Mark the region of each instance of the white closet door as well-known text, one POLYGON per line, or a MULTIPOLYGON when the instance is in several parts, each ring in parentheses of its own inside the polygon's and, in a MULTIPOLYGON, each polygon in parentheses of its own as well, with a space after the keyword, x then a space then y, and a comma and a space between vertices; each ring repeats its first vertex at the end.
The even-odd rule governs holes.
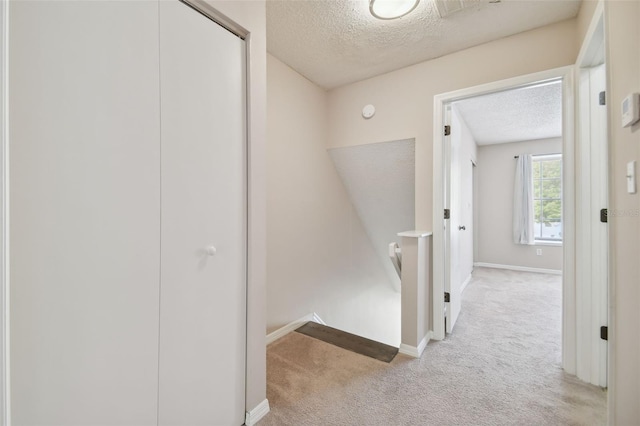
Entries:
POLYGON ((11 412, 14 425, 149 425, 157 423, 160 218, 160 171, 158 69, 158 4, 152 2, 52 1, 13 1, 10 6, 10 69, 11 323, 11 412))
POLYGON ((240 425, 244 423, 246 312, 246 235, 245 68, 244 41, 179 1, 162 1, 160 7, 162 205, 159 418, 160 425, 240 425))

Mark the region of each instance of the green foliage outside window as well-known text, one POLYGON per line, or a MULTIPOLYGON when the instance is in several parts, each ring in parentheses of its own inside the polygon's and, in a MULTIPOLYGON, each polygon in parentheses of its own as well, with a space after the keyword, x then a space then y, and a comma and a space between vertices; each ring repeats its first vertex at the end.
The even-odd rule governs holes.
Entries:
POLYGON ((540 225, 535 229, 540 229, 540 232, 536 232, 536 238, 541 239, 548 239, 561 240, 561 236, 554 235, 552 238, 545 238, 543 226, 549 227, 555 224, 561 224, 562 220, 562 161, 560 155, 547 156, 533 157, 532 167, 534 191, 534 212, 535 222, 540 225))

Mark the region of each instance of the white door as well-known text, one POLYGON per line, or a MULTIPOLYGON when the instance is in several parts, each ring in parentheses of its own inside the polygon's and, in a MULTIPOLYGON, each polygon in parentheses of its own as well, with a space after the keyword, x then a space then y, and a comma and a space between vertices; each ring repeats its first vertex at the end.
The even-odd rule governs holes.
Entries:
POLYGON ((579 173, 577 201, 582 213, 577 219, 578 232, 576 253, 583 266, 576 271, 577 280, 576 297, 582 308, 577 311, 577 332, 578 354, 576 368, 578 377, 595 385, 607 387, 607 342, 600 338, 600 327, 608 324, 608 253, 607 248, 608 232, 606 223, 600 221, 600 209, 606 208, 608 195, 607 186, 608 162, 607 141, 607 107, 599 102, 600 93, 606 90, 606 65, 600 65, 582 69, 580 73, 579 102, 580 124, 579 173))
POLYGON ((460 189, 461 228, 459 233, 460 239, 460 268, 461 290, 462 292, 470 281, 473 268, 473 250, 474 242, 473 235, 474 231, 473 226, 473 188, 474 164, 465 149, 464 157, 460 161, 461 170, 460 189))
POLYGON ((475 142, 457 107, 453 105, 451 119, 452 123, 451 148, 453 153, 452 160, 452 170, 451 186, 452 202, 455 202, 452 213, 452 230, 457 240, 453 248, 457 245, 457 253, 451 253, 459 257, 454 262, 457 268, 456 277, 457 281, 456 286, 461 293, 470 280, 473 267, 473 165, 475 142))
POLYGON ((446 186, 446 190, 450 215, 450 219, 445 221, 449 244, 448 257, 448 272, 445 279, 445 292, 448 293, 449 301, 446 305, 446 332, 451 333, 461 310, 461 252, 462 248, 460 235, 462 228, 463 216, 461 206, 460 180, 461 176, 460 145, 460 125, 456 126, 455 113, 449 105, 447 109, 448 123, 451 123, 451 135, 444 138, 448 153, 448 176, 446 186))
POLYGON ((244 421, 246 313, 246 223, 245 42, 193 9, 177 1, 161 1, 160 7, 161 153, 161 264, 159 394, 159 424, 206 425, 241 425, 244 421))
POLYGON ((158 4, 153 2, 59 1, 15 1, 10 4, 10 85, 11 307, 11 424, 74 425, 151 425, 157 423, 160 189, 158 42, 158 4))
POLYGON ((607 107, 594 101, 600 93, 606 90, 606 65, 603 64, 591 70, 591 115, 591 192, 591 212, 595 213, 591 218, 591 233, 593 237, 591 248, 592 261, 591 266, 591 276, 593 280, 593 288, 592 327, 590 331, 593 344, 591 382, 603 387, 607 387, 607 341, 601 339, 599 333, 599 327, 608 325, 608 248, 606 243, 608 239, 608 229, 606 224, 601 222, 598 217, 599 210, 608 204, 608 164, 607 107))

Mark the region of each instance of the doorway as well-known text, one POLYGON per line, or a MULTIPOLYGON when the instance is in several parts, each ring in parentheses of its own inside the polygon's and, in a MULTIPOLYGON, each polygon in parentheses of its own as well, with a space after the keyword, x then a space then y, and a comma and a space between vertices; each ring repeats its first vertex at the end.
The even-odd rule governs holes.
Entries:
POLYGON ((450 159, 449 173, 445 175, 446 200, 450 216, 444 223, 450 245, 447 282, 448 304, 445 312, 447 333, 451 333, 461 309, 461 293, 471 279, 473 267, 477 266, 522 271, 562 274, 562 80, 554 79, 496 92, 464 98, 447 104, 450 123, 448 140, 445 148, 450 159), (522 216, 528 225, 528 240, 514 243, 513 227, 516 199, 527 203, 526 215, 522 216), (524 188, 514 188, 517 165, 526 166, 527 172, 519 182, 524 188), (478 164, 477 203, 473 203, 473 176, 475 164, 478 164), (527 198, 515 195, 527 193, 527 198), (473 227, 474 217, 479 224, 473 227))
MULTIPOLYGON (((433 234, 434 243, 433 266, 433 287, 434 301, 433 308, 434 339, 441 339, 445 338, 445 317, 448 307, 445 303, 445 291, 450 288, 448 283, 450 266, 450 233, 454 232, 453 226, 443 219, 449 196, 446 189, 450 167, 449 155, 444 128, 447 117, 447 106, 453 102, 491 93, 502 92, 510 89, 526 87, 544 82, 561 81, 563 98, 562 107, 563 120, 562 125, 562 151, 563 155, 562 172, 564 185, 562 194, 563 208, 563 267, 562 292, 563 296, 562 343, 562 366, 569 374, 576 374, 576 366, 577 360, 592 356, 595 352, 591 348, 579 347, 577 340, 577 312, 585 313, 592 321, 594 312, 581 300, 576 298, 576 263, 580 268, 585 264, 583 259, 576 260, 576 207, 575 203, 576 181, 580 176, 576 174, 576 144, 574 136, 574 78, 573 67, 564 67, 442 94, 434 97, 434 190, 433 215, 434 219, 433 234)), ((598 362, 599 368, 606 368, 606 363, 598 362)), ((581 182, 581 191, 584 191, 585 182, 581 182)), ((602 245, 606 247, 606 240, 602 240, 602 245)), ((584 314, 580 320, 587 319, 584 314)))

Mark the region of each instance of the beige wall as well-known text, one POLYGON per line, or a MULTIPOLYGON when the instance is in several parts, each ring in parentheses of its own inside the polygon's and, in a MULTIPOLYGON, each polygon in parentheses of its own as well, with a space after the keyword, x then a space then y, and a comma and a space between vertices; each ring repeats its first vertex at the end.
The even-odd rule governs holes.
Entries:
POLYGON ((246 405, 248 412, 266 399, 266 348, 265 344, 266 312, 266 170, 266 147, 267 143, 266 126, 266 69, 266 12, 264 0, 254 0, 248 1, 208 0, 209 3, 232 20, 249 31, 248 42, 250 58, 248 74, 249 124, 249 208, 248 227, 249 231, 247 325, 247 382, 246 405))
POLYGON ((416 138, 416 229, 432 230, 432 163, 433 99, 434 95, 481 84, 573 64, 577 55, 576 20, 568 20, 563 22, 498 40, 333 90, 329 92, 329 147, 356 145, 383 141, 416 138), (362 107, 370 102, 376 107, 376 114, 371 120, 364 120, 361 116, 362 107))
POLYGON ((607 42, 608 90, 610 149, 610 203, 609 208, 610 268, 611 280, 609 333, 611 345, 610 359, 612 364, 610 394, 614 401, 610 405, 610 423, 622 425, 640 424, 640 241, 640 195, 626 193, 626 162, 640 159, 640 123, 625 129, 620 126, 622 100, 628 93, 640 92, 640 1, 606 1, 605 6, 605 27, 607 42))
POLYGON ((274 57, 268 55, 268 190, 267 213, 268 228, 267 241, 267 302, 268 310, 267 331, 271 332, 312 312, 316 312, 328 325, 372 339, 395 345, 400 343, 400 296, 393 288, 363 228, 327 151, 327 111, 326 92, 303 77, 274 57))
POLYGON ((536 155, 558 153, 562 152, 562 138, 482 146, 478 148, 477 181, 477 203, 476 207, 478 226, 475 233, 478 237, 476 262, 544 269, 562 270, 562 247, 533 245, 533 246, 513 244, 512 232, 513 188, 515 169, 515 155, 527 153, 536 155), (542 249, 542 256, 536 255, 536 249, 542 249))

